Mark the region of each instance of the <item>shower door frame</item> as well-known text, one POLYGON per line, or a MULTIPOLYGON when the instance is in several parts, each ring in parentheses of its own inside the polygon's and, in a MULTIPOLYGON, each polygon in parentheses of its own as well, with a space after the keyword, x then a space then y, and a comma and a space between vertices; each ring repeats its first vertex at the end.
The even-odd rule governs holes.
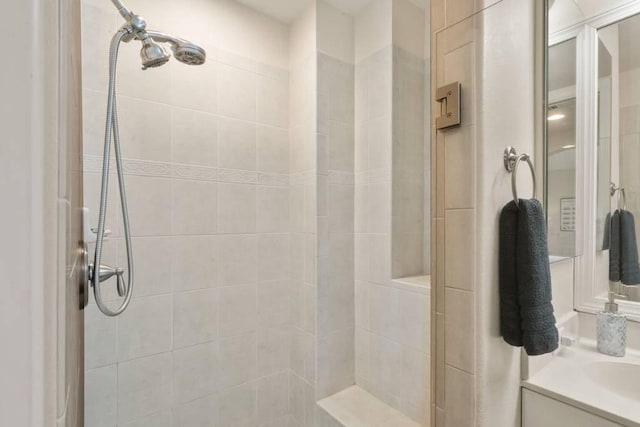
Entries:
POLYGON ((0 192, 5 203, 0 215, 3 231, 0 243, 0 266, 3 270, 0 327, 3 349, 0 353, 0 425, 29 427, 52 426, 82 426, 83 313, 79 310, 77 284, 77 246, 80 240, 81 216, 75 207, 82 203, 80 172, 76 167, 82 164, 81 134, 80 3, 76 0, 25 0, 13 3, 9 12, 0 17, 4 33, 11 35, 12 50, 24 53, 7 61, 1 72, 3 93, 1 122, 4 136, 0 149, 0 192))

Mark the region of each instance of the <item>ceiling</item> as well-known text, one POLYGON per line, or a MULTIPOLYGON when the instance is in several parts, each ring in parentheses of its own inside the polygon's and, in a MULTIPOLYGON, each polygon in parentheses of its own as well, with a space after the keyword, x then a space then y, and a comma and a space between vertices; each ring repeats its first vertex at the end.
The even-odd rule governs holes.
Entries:
MULTIPOLYGON (((236 0, 241 3, 281 22, 290 23, 297 17, 298 17, 305 8, 315 0, 236 0)), ((340 10, 350 15, 355 15, 365 8, 372 0, 324 0, 340 10)), ((424 9, 426 0, 408 0, 412 3, 424 9)))

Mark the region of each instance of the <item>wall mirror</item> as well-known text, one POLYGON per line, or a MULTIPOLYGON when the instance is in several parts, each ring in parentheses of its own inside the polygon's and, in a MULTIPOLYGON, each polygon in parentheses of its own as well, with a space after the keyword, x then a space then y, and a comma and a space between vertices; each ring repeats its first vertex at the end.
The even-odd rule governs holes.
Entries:
POLYGON ((608 291, 612 290, 628 297, 621 307, 635 320, 640 320, 640 268, 635 275, 632 267, 637 261, 637 249, 627 248, 621 253, 620 244, 635 246, 640 238, 640 226, 632 224, 640 215, 640 1, 602 0, 549 0, 547 4, 546 92, 545 167, 545 204, 547 216, 550 261, 574 258, 575 272, 574 305, 579 311, 594 312, 601 310, 608 291), (615 268, 631 269, 631 274, 613 274, 615 268), (625 218, 623 227, 618 226, 621 215, 625 218))

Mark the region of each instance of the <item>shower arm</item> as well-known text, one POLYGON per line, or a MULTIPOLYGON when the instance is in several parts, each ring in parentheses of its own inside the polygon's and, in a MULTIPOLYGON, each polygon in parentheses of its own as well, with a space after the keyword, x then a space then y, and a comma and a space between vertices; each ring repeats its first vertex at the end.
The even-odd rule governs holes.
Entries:
POLYGON ((123 18, 128 21, 131 19, 132 15, 131 11, 119 0, 111 0, 114 5, 118 10, 118 11, 123 18))
POLYGON ((121 39, 127 43, 135 39, 143 41, 148 37, 146 29, 146 20, 141 16, 134 13, 123 4, 121 0, 111 0, 111 1, 126 22, 121 28, 123 30, 128 33, 121 39))

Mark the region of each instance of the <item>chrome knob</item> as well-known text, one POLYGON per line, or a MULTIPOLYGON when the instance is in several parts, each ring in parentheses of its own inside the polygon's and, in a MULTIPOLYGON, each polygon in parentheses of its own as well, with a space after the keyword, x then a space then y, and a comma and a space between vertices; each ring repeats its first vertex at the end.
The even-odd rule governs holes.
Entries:
MULTIPOLYGON (((117 267, 115 268, 107 265, 101 264, 99 270, 99 280, 101 283, 107 280, 115 275, 117 280, 117 291, 119 296, 122 297, 126 294, 126 287, 124 279, 124 270, 117 267)), ((93 264, 90 264, 89 269, 89 274, 90 280, 93 286, 95 283, 94 279, 95 277, 95 269, 93 264)))

